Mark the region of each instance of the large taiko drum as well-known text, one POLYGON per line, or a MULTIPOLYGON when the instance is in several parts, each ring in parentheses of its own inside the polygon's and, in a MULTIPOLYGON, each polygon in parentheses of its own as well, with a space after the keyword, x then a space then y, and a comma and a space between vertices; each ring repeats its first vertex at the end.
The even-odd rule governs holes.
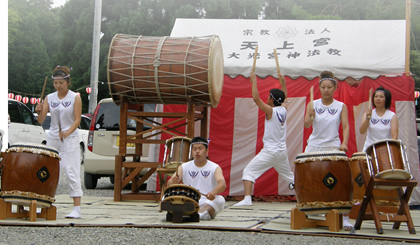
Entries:
MULTIPOLYGON (((352 174, 353 190, 353 198, 355 202, 360 204, 363 200, 364 196, 366 192, 366 186, 363 180, 362 173, 361 171, 365 172, 366 176, 370 176, 368 169, 368 158, 370 161, 370 157, 366 153, 362 152, 355 152, 350 159, 350 166, 352 174), (359 164, 361 164, 363 169, 361 170, 359 164)), ((374 198, 375 196, 375 202, 377 206, 393 206, 397 207, 399 204, 399 198, 397 190, 386 190, 374 188, 373 193, 374 198)))
POLYGON ((29 205, 33 199, 37 202, 37 207, 50 207, 55 200, 54 198, 56 193, 59 177, 59 172, 60 168, 59 163, 59 153, 55 148, 39 144, 28 144, 16 144, 7 149, 4 160, 3 171, 1 178, 1 197, 4 201, 22 205, 29 205))
POLYGON ((108 70, 108 81, 110 93, 115 103, 119 104, 121 96, 127 97, 129 103, 136 104, 186 104, 190 103, 206 105, 217 106, 222 94, 224 70, 223 52, 220 40, 218 36, 192 37, 157 37, 116 34, 112 40, 109 51, 108 70))
POLYGON ((172 169, 176 169, 179 165, 184 163, 190 160, 190 153, 191 139, 186 137, 176 136, 172 138, 171 138, 166 141, 164 157, 163 166, 165 168, 172 169))
POLYGON ((199 201, 201 197, 201 196, 200 192, 196 189, 194 187, 182 184, 175 184, 169 186, 165 188, 162 202, 168 202, 175 205, 184 205, 187 203, 193 203, 194 205, 194 210, 186 211, 182 214, 185 215, 189 215, 193 213, 198 213, 199 209, 199 201))
MULTIPOLYGON (((407 180, 412 179, 412 177, 408 160, 404 146, 400 140, 382 140, 374 143, 366 148, 366 153, 371 157, 371 161, 368 162, 369 167, 369 171, 370 175, 382 179, 388 179, 407 180)), ((382 188, 391 189, 396 187, 380 187, 382 188)))
POLYGON ((295 166, 295 187, 297 202, 297 208, 302 211, 308 214, 320 214, 327 213, 334 208, 341 213, 346 213, 350 211, 353 203, 353 196, 351 176, 351 172, 347 155, 343 152, 338 151, 299 153, 294 162, 295 166))

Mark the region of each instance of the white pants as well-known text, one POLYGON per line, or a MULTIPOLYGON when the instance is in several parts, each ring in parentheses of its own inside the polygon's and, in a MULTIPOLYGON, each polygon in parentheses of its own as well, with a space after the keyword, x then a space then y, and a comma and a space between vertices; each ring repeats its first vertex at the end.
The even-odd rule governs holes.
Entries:
POLYGON ((245 168, 243 171, 243 175, 242 180, 246 180, 255 183, 256 178, 257 179, 264 173, 268 170, 273 167, 283 179, 289 183, 294 183, 294 175, 290 167, 288 158, 287 151, 284 151, 273 153, 267 151, 263 148, 251 161, 245 168))
POLYGON ((81 166, 80 158, 79 137, 66 137, 61 143, 61 140, 48 138, 47 145, 55 147, 58 151, 61 159, 60 162, 60 171, 64 171, 66 175, 68 182, 70 190, 70 197, 80 197, 84 194, 81 188, 80 169, 80 164, 81 166))
POLYGON ((215 199, 214 200, 210 200, 208 199, 204 196, 201 197, 199 201, 199 205, 200 207, 205 204, 207 204, 214 208, 215 212, 215 216, 216 215, 224 209, 225 205, 225 201, 224 197, 220 195, 216 195, 215 199))

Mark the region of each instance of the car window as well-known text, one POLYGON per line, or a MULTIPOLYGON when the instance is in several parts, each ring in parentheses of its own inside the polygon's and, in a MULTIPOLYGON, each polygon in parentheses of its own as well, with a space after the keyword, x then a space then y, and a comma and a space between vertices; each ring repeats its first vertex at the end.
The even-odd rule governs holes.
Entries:
POLYGON ((8 107, 8 112, 10 116, 10 121, 13 123, 24 123, 23 119, 19 111, 18 104, 13 103, 9 102, 8 107))
POLYGON ((25 124, 34 125, 38 125, 34 122, 33 118, 33 115, 31 111, 27 108, 22 106, 20 106, 21 112, 23 119, 23 120, 25 124))
POLYGON ((89 130, 90 125, 90 121, 91 121, 89 118, 81 117, 81 120, 79 128, 81 129, 88 130, 89 130))

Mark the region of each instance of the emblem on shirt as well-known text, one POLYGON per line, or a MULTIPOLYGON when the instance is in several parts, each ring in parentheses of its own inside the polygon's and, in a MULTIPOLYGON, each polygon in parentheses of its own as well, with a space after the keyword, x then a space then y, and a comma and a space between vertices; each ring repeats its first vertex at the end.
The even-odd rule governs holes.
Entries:
POLYGON ((382 124, 387 125, 389 124, 391 120, 387 119, 381 119, 380 122, 381 120, 382 124))
POLYGON ((315 108, 316 113, 319 114, 323 114, 325 111, 325 109, 321 108, 315 108))
POLYGON ((371 122, 374 126, 375 125, 379 122, 379 120, 375 118, 371 118, 371 122))
POLYGON ((62 104, 65 108, 69 107, 71 105, 71 101, 63 101, 62 104))
POLYGON ((205 178, 207 178, 211 173, 211 171, 201 171, 201 175, 205 178))
POLYGON ((276 112, 276 115, 282 126, 283 126, 285 121, 286 121, 286 116, 287 115, 283 114, 276 112))
POLYGON ((61 104, 58 102, 51 101, 53 102, 50 103, 52 108, 55 108, 59 106, 61 104))
POLYGON ((199 171, 188 171, 188 173, 193 180, 195 178, 195 176, 196 178, 199 173, 199 171))
POLYGON ((328 109, 328 113, 331 115, 335 115, 338 111, 338 109, 328 109))

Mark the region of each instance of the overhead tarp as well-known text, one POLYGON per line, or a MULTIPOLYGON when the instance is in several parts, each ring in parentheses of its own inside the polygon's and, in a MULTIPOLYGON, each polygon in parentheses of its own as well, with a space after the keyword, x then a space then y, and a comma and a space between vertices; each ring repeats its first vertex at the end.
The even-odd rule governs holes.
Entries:
POLYGON ((272 69, 275 62, 273 49, 276 49, 282 73, 293 78, 301 76, 311 80, 328 67, 339 79, 344 79, 349 76, 358 79, 365 76, 373 78, 386 74, 403 73, 405 61, 405 20, 365 20, 361 21, 347 20, 250 20, 204 19, 176 19, 171 37, 218 35, 221 40, 224 54, 225 74, 234 77, 238 75, 249 76, 251 69, 256 46, 258 45, 258 50, 256 72, 259 77, 273 76, 277 78, 276 69, 272 69))
MULTIPOLYGON (((211 141, 209 147, 209 158, 221 166, 228 186, 223 194, 232 196, 243 195, 242 171, 249 162, 263 147, 262 139, 264 131, 264 114, 255 104, 252 98, 249 70, 253 63, 252 58, 244 58, 240 61, 229 61, 229 53, 239 52, 241 44, 252 39, 243 35, 244 28, 257 30, 268 29, 271 25, 276 30, 283 26, 295 27, 300 34, 307 30, 321 31, 325 29, 342 33, 337 38, 347 40, 337 47, 353 47, 352 52, 359 52, 359 47, 363 49, 358 59, 345 58, 346 65, 331 61, 327 62, 329 55, 324 55, 325 59, 314 60, 303 55, 299 57, 306 66, 283 57, 280 62, 282 72, 287 75, 293 72, 294 76, 286 77, 288 93, 287 113, 287 134, 286 141, 290 166, 294 170, 294 161, 297 155, 304 151, 306 142, 313 129, 305 129, 303 125, 306 105, 309 101, 309 90, 314 85, 314 100, 321 97, 316 76, 323 70, 332 70, 337 74, 343 74, 333 98, 345 103, 348 109, 350 132, 348 157, 362 150, 366 135, 360 135, 359 130, 362 116, 368 105, 369 90, 382 86, 391 91, 392 95, 391 111, 395 111, 399 121, 399 137, 406 146, 412 173, 416 179, 420 179, 416 132, 416 125, 414 99, 414 81, 411 76, 403 74, 402 63, 404 36, 401 31, 394 30, 395 25, 405 31, 404 21, 282 21, 212 20, 181 19, 176 21, 172 35, 187 36, 217 35, 221 38, 225 60, 225 71, 223 91, 219 105, 210 109, 208 137, 211 141), (361 40, 370 45, 377 42, 372 49, 381 50, 389 56, 385 58, 382 54, 374 55, 360 46, 361 40), (394 37, 379 35, 377 28, 389 27, 381 33, 394 33, 394 37), (243 23, 240 31, 236 30, 232 23, 243 23), (344 80, 347 76, 364 77, 357 81, 349 78, 344 80), (390 76, 380 75, 395 72, 400 73, 390 76), (308 24, 304 29, 298 28, 303 23, 308 24), (237 49, 228 49, 234 44, 238 45, 237 49), (394 48, 400 50, 398 55, 394 52, 394 48), (332 28, 333 23, 341 28, 332 28), (253 23, 248 27, 246 23, 253 23), (396 43, 391 45, 388 41, 396 43)), ((255 182, 253 195, 286 195, 295 193, 288 189, 288 184, 272 168, 255 182)), ((258 85, 260 96, 263 100, 268 97, 270 88, 280 87, 278 80, 273 76, 276 72, 275 60, 266 63, 266 74, 259 74, 258 85)), ((163 111, 168 112, 186 111, 186 105, 163 105, 163 111)), ((420 193, 417 187, 412 196, 412 203, 420 204, 420 193)), ((259 44, 259 50, 270 52, 274 45, 259 44)), ((257 60, 257 71, 261 72, 263 61, 257 60)), ((304 39, 314 40, 316 36, 302 35, 304 39)), ((164 140, 173 135, 163 135, 164 140)), ((276 35, 271 35, 272 39, 277 40, 276 35)), ((160 154, 159 162, 163 160, 162 154, 160 154)), ((162 124, 166 124, 168 119, 164 119, 162 124)), ((201 131, 197 130, 195 135, 199 135, 201 131)), ((246 51, 251 55, 253 50, 246 51)), ((165 150, 161 146, 160 153, 165 150)), ((336 36, 330 36, 332 41, 336 36)))

